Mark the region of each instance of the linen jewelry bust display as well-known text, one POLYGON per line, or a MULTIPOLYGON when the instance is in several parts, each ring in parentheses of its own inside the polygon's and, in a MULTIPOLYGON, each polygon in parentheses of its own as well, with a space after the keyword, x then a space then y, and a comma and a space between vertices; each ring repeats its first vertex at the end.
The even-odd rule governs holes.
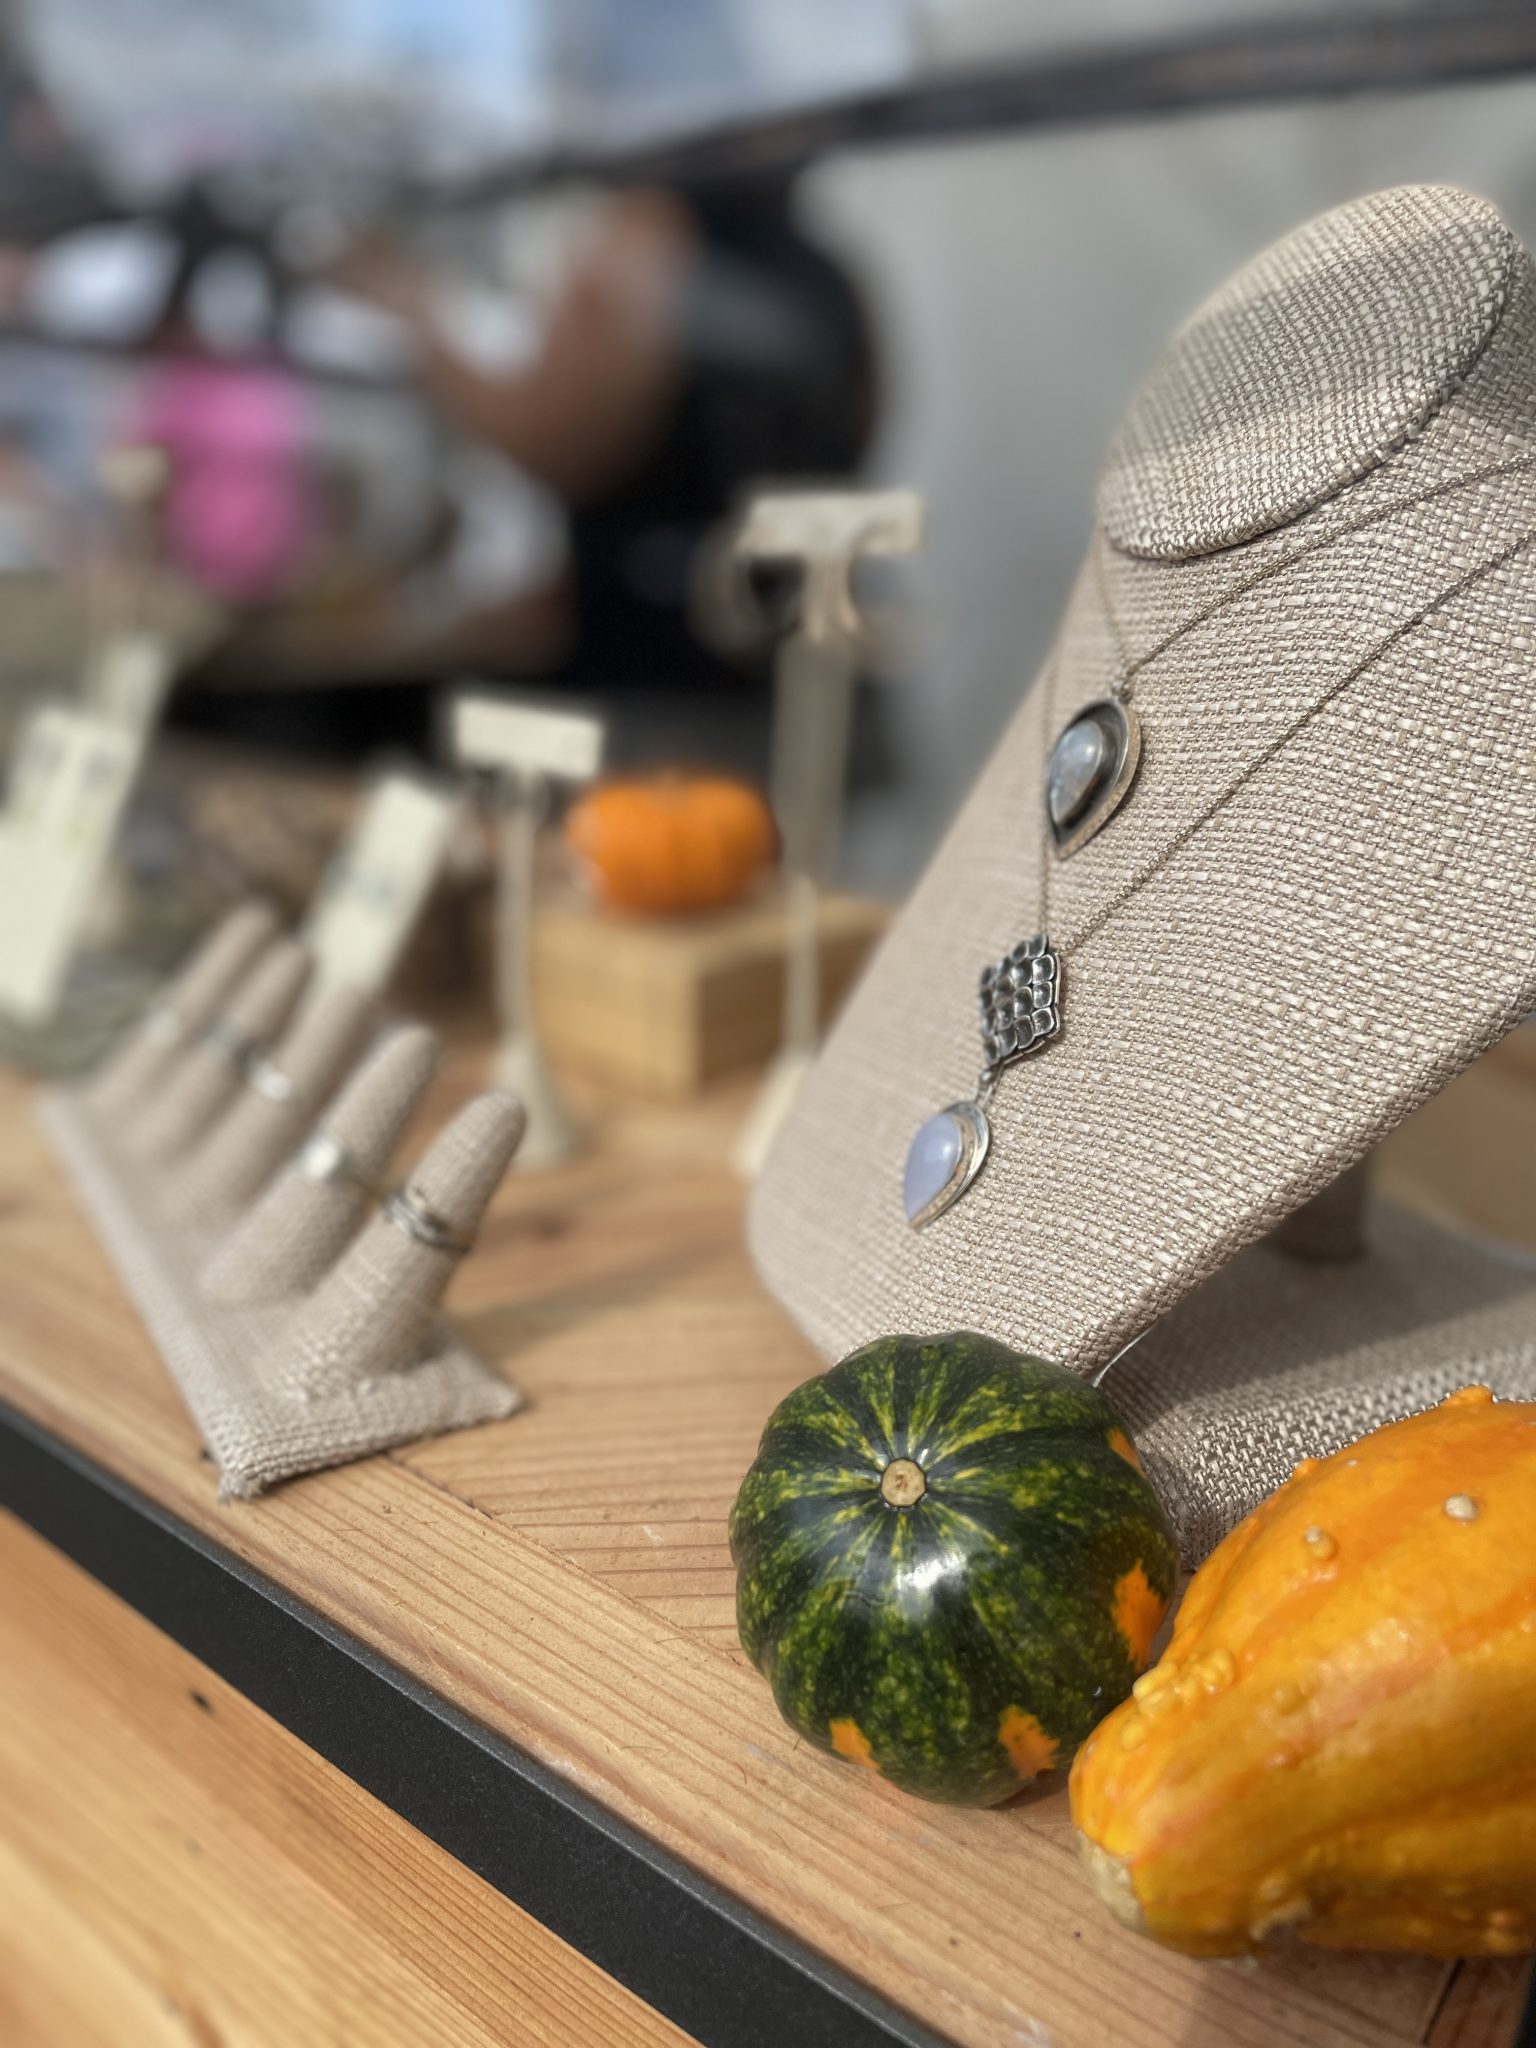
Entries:
POLYGON ((761 1270, 823 1350, 838 1356, 888 1329, 975 1328, 1087 1371, 1102 1365, 1207 1276, 1316 1192, 1536 1004, 1536 270, 1492 207, 1454 190, 1410 187, 1364 199, 1313 222, 1258 258, 1192 317, 1140 391, 1113 442, 1099 489, 1097 528, 1049 663, 833 1033, 756 1191, 750 1231, 761 1270))

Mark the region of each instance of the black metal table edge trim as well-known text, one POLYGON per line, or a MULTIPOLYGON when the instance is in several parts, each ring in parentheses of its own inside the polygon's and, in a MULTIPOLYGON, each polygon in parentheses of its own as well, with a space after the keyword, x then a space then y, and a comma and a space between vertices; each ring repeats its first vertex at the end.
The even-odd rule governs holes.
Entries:
MULTIPOLYGON (((938 2036, 662 1848, 528 1754, 451 1705, 258 1571, 0 1400, 0 1503, 319 1755, 707 2048, 849 2048, 945 2048, 938 2036)), ((517 1985, 508 1984, 508 2018, 515 2017, 517 1985)))

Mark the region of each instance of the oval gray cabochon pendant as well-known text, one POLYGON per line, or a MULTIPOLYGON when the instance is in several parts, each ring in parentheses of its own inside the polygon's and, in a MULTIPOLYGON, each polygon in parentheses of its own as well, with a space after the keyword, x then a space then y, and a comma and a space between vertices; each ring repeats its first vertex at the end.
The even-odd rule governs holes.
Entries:
POLYGON ((1046 807, 1056 853, 1063 858, 1091 839, 1118 809, 1132 787, 1141 757, 1140 722, 1131 706, 1109 698, 1086 706, 1061 733, 1052 749, 1047 770, 1046 807))

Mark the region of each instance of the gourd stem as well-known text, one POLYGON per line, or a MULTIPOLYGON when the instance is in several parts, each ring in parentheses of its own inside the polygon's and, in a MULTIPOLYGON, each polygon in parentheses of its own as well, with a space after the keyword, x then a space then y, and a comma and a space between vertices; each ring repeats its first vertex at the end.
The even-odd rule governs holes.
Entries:
POLYGON ((881 1473, 880 1488, 882 1496, 889 1505, 903 1509, 915 1505, 927 1491, 926 1477, 920 1465, 910 1458, 903 1457, 892 1460, 881 1473))

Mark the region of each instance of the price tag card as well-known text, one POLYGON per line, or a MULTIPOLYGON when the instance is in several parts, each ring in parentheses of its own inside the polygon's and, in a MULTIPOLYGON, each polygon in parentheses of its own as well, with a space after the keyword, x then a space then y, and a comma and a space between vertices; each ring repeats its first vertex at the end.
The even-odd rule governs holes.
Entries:
POLYGON ((458 759, 466 766, 493 768, 582 782, 597 772, 603 745, 603 721, 591 714, 533 704, 516 698, 464 693, 453 701, 453 741, 458 759))
POLYGON ((96 895, 143 749, 137 737, 114 722, 58 706, 44 706, 29 717, 18 739, 7 802, 0 816, 0 1007, 27 1024, 42 1024, 56 1013, 73 956, 96 895))
POLYGON ((922 541, 923 499, 915 490, 899 488, 859 491, 809 490, 758 493, 750 503, 736 537, 737 550, 748 559, 851 559, 856 556, 912 553, 922 541))
POLYGON ((457 795, 424 778, 394 771, 377 779, 349 836, 332 859, 311 906, 303 938, 314 956, 314 988, 348 985, 367 994, 379 995, 390 979, 438 875, 455 822, 457 795))

